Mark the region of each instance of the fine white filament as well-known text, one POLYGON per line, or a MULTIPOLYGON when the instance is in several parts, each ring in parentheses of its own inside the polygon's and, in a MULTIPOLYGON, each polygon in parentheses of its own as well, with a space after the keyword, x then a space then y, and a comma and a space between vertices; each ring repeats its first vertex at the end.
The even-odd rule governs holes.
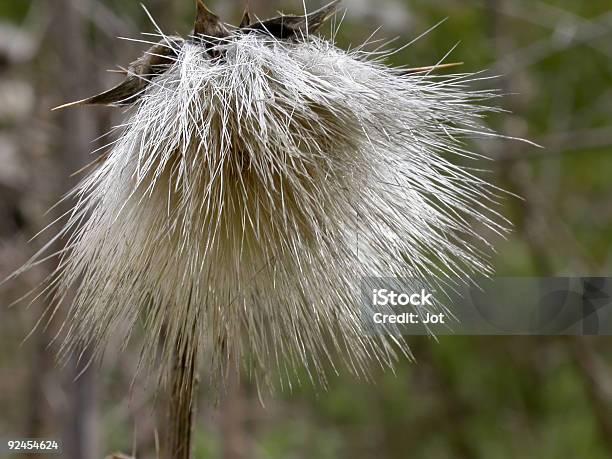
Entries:
POLYGON ((425 72, 410 74, 386 66, 383 57, 359 49, 347 52, 318 37, 282 41, 263 34, 233 32, 212 49, 196 39, 185 41, 171 67, 155 78, 131 110, 121 134, 106 159, 72 192, 77 203, 59 236, 69 240, 51 284, 55 304, 65 303, 65 291, 75 291, 64 330, 67 354, 91 347, 98 356, 112 339, 126 342, 136 326, 143 330, 143 361, 167 373, 177 346, 205 349, 197 358, 217 376, 232 362, 244 362, 261 379, 291 375, 296 368, 306 367, 313 381, 325 383, 325 367, 343 361, 354 374, 366 375, 369 360, 390 367, 400 353, 408 353, 405 343, 391 328, 387 334, 367 334, 361 326, 365 306, 355 288, 367 276, 398 276, 422 278, 488 273, 486 259, 479 249, 488 245, 475 229, 475 222, 497 232, 503 231, 490 207, 494 199, 494 188, 454 161, 453 156, 476 157, 466 149, 465 138, 479 134, 492 135, 482 127, 481 117, 490 110, 481 104, 493 94, 468 89, 475 75, 435 76, 425 72))

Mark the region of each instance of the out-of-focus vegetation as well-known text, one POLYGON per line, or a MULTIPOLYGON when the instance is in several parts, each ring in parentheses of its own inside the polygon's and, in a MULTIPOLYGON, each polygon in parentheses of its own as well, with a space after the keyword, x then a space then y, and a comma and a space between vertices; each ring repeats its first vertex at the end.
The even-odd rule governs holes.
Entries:
MULTIPOLYGON (((440 339, 410 338, 416 363, 400 362, 395 375, 372 368, 372 382, 357 381, 344 374, 330 379, 328 391, 305 385, 264 398, 265 408, 251 384, 233 384, 218 404, 209 404, 207 386, 203 383, 196 436, 196 458, 538 458, 612 458, 612 342, 611 338, 445 337, 440 339)), ((444 18, 449 19, 413 45, 391 57, 392 64, 418 67, 438 62, 457 42, 461 42, 446 60, 464 62, 464 71, 486 70, 499 78, 478 83, 498 87, 508 95, 497 102, 513 113, 493 116, 487 122, 508 136, 529 138, 545 147, 540 150, 522 142, 480 141, 475 148, 497 161, 485 163, 495 183, 524 199, 505 197, 501 211, 516 227, 507 240, 499 240, 493 261, 498 273, 505 276, 590 275, 609 276, 612 272, 612 10, 609 0, 572 1, 566 0, 433 0, 344 0, 348 12, 337 37, 340 45, 359 44, 377 27, 379 38, 399 36, 397 45, 407 42, 444 18)), ((0 4, 0 279, 16 269, 40 246, 46 235, 30 243, 26 241, 66 210, 63 206, 44 214, 77 180, 68 176, 94 158, 88 154, 105 143, 98 137, 121 120, 121 110, 100 108, 50 113, 51 107, 92 94, 112 85, 119 77, 103 70, 126 64, 138 56, 144 45, 115 38, 155 30, 136 0, 3 0, 0 4)), ((130 391, 139 356, 131 352, 109 354, 102 370, 92 369, 77 380, 73 361, 58 369, 53 362, 57 344, 51 341, 60 323, 53 323, 21 343, 46 305, 43 297, 29 308, 5 306, 49 274, 52 260, 0 289, 0 438, 31 437, 63 438, 68 458, 98 458, 117 449, 129 454, 136 443, 140 457, 155 457, 155 432, 163 433, 163 397, 155 400, 142 375, 130 391)), ((192 0, 146 0, 145 4, 165 32, 189 33, 194 8, 192 0)), ((251 7, 260 17, 282 8, 296 12, 303 8, 300 1, 250 0, 251 7)), ((244 6, 241 2, 209 2, 226 21, 237 22, 244 6)), ((309 9, 320 4, 308 1, 309 9)))

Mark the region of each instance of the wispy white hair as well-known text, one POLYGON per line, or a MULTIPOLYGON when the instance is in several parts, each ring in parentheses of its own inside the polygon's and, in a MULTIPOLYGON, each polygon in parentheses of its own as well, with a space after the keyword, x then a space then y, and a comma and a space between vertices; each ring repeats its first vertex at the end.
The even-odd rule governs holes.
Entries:
POLYGON ((400 276, 425 279, 440 276, 465 276, 490 270, 480 249, 488 245, 474 223, 498 232, 503 230, 490 208, 495 189, 455 161, 456 157, 477 158, 466 148, 465 139, 477 133, 490 134, 481 123, 489 93, 468 89, 474 75, 433 76, 428 73, 409 74, 385 65, 385 56, 371 55, 361 49, 346 52, 327 40, 312 36, 296 40, 281 40, 265 34, 234 31, 213 45, 200 39, 185 40, 168 69, 155 77, 131 109, 126 125, 106 159, 74 190, 76 205, 59 237, 70 235, 66 251, 51 283, 57 304, 64 302, 65 291, 77 290, 66 319, 66 353, 92 347, 98 355, 112 339, 125 343, 137 325, 143 328, 142 356, 167 374, 176 348, 205 348, 204 363, 217 377, 233 361, 246 363, 256 376, 289 375, 304 365, 314 381, 325 383, 325 367, 343 360, 355 374, 366 374, 371 359, 389 367, 408 348, 396 333, 371 334, 363 331, 362 318, 369 311, 357 294, 360 280, 369 276, 400 276))

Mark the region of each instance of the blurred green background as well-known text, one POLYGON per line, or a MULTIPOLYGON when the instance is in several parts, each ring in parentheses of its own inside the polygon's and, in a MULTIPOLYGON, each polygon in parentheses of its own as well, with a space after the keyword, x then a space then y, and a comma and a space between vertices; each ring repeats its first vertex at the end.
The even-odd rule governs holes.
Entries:
MULTIPOLYGON (((260 397, 252 383, 233 381, 218 400, 203 379, 196 435, 196 458, 487 458, 612 458, 612 342, 611 338, 517 337, 444 337, 439 339, 409 338, 416 362, 400 361, 394 374, 372 368, 372 381, 357 381, 348 375, 332 376, 327 390, 304 385, 260 397)), ((481 0, 343 0, 347 13, 338 35, 339 46, 358 45, 380 26, 378 38, 398 38, 398 47, 447 17, 448 21, 391 59, 393 64, 418 67, 437 63, 457 42, 461 43, 446 60, 465 62, 461 69, 500 76, 481 84, 502 89, 507 96, 497 102, 511 113, 490 117, 486 122, 507 136, 527 138, 543 146, 542 150, 520 142, 492 140, 475 142, 474 149, 495 160, 482 163, 495 183, 524 199, 504 198, 502 213, 515 225, 509 239, 498 241, 493 263, 499 276, 612 275, 612 6, 609 0, 481 0)), ((67 209, 62 207, 45 213, 78 179, 69 175, 93 159, 90 153, 105 143, 98 137, 121 120, 121 110, 102 108, 51 113, 50 107, 93 94, 114 84, 120 77, 104 70, 124 66, 140 54, 145 45, 117 39, 155 30, 137 0, 1 0, 0 5, 0 278, 4 278, 30 257, 45 238, 27 241, 67 209)), ((57 367, 53 359, 59 344, 52 341, 59 323, 24 339, 46 306, 44 297, 29 307, 4 307, 46 277, 54 265, 48 261, 0 290, 0 438, 62 438, 67 458, 100 458, 117 450, 143 458, 156 458, 156 437, 164 439, 163 396, 156 397, 145 375, 135 375, 137 352, 110 353, 101 369, 93 368, 77 379, 74 366, 57 367)), ((164 32, 186 35, 192 27, 193 0, 142 0, 164 32)), ((261 18, 280 10, 297 13, 304 9, 300 0, 250 0, 251 9, 261 18)), ((238 23, 245 4, 238 1, 210 1, 210 6, 228 22, 238 23)), ((322 5, 314 0, 305 2, 310 10, 322 5)))

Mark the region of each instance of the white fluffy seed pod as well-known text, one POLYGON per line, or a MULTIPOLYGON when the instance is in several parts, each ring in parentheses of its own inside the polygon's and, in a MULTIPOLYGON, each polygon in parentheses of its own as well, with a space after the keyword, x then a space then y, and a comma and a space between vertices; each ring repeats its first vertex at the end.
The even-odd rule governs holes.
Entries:
POLYGON ((344 360, 355 374, 365 374, 370 359, 388 367, 407 346, 394 333, 372 336, 360 327, 364 307, 355 288, 365 276, 398 276, 428 278, 446 273, 464 275, 489 271, 478 247, 487 244, 474 229, 474 221, 495 231, 502 230, 490 209, 494 188, 452 161, 454 156, 475 157, 465 147, 464 138, 483 132, 481 116, 489 110, 480 104, 492 94, 469 90, 473 75, 433 76, 425 72, 414 74, 385 66, 384 55, 371 55, 361 49, 346 52, 327 40, 313 36, 286 39, 264 32, 225 28, 221 39, 199 35, 184 41, 164 38, 159 46, 172 61, 148 80, 133 102, 126 125, 107 157, 75 190, 76 206, 60 236, 70 235, 69 244, 52 283, 59 304, 65 291, 77 289, 66 321, 66 352, 90 346, 99 354, 111 339, 126 341, 139 322, 144 329, 143 357, 166 373, 176 348, 204 348, 208 366, 218 376, 230 361, 248 362, 257 375, 284 374, 304 365, 315 381, 324 382, 326 361, 344 360))

